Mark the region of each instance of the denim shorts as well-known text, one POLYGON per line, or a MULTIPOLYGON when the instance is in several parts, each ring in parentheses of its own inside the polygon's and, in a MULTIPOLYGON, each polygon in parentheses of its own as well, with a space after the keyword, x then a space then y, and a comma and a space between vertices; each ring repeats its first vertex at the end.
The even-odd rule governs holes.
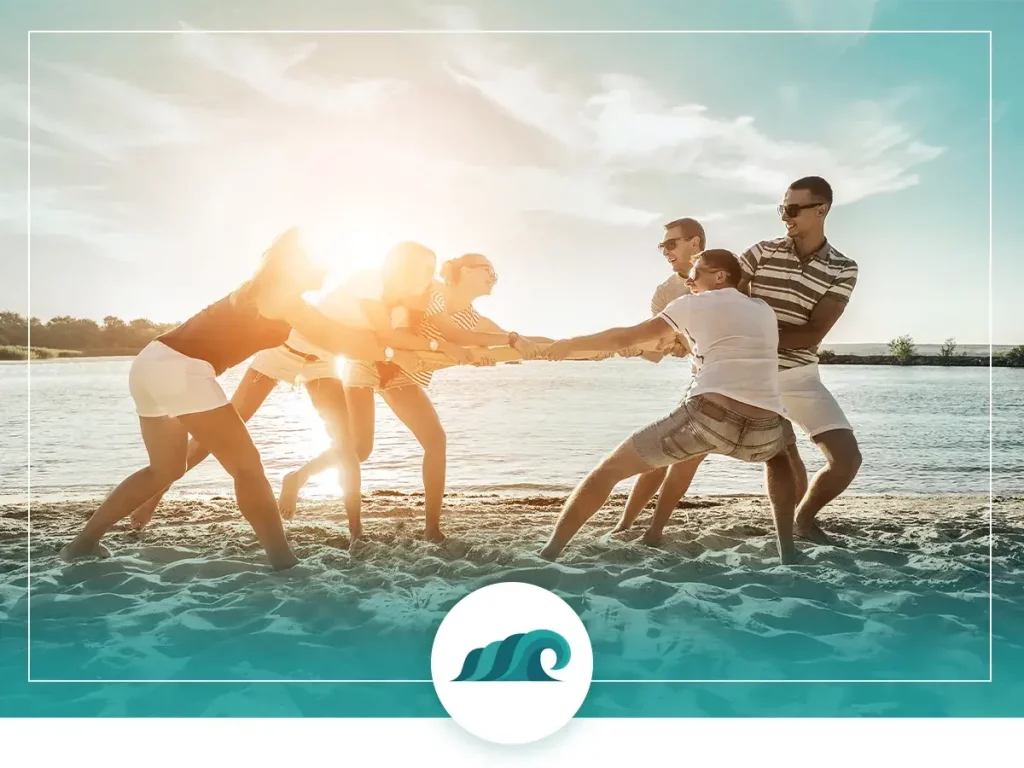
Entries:
POLYGON ((795 435, 789 421, 780 415, 764 418, 751 418, 735 412, 702 396, 698 395, 682 402, 673 413, 635 432, 631 439, 633 445, 648 464, 653 468, 666 466, 710 453, 725 455, 747 462, 759 463, 769 460, 795 441, 795 435))

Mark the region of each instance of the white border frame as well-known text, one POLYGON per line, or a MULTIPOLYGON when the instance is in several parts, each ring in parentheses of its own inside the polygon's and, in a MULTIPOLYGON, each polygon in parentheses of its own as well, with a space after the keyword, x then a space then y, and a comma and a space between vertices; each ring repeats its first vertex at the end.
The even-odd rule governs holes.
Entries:
POLYGON ((312 685, 328 683, 397 684, 433 684, 433 680, 250 680, 244 678, 221 680, 72 680, 32 679, 32 285, 32 35, 426 35, 948 35, 988 35, 988 678, 958 680, 787 680, 591 680, 604 685, 658 684, 715 685, 736 683, 785 684, 795 685, 816 683, 851 684, 950 684, 991 683, 993 670, 992 614, 993 600, 993 472, 992 327, 992 30, 434 30, 27 30, 28 91, 26 119, 28 139, 27 218, 29 353, 27 361, 28 413, 26 476, 28 497, 28 555, 26 666, 26 680, 30 683, 84 683, 94 685, 118 683, 184 683, 239 684, 270 683, 312 685))

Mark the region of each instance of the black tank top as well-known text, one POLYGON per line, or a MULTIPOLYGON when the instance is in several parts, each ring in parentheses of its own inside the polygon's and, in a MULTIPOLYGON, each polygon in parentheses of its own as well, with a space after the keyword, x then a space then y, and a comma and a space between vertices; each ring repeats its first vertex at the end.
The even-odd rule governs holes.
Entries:
POLYGON ((204 309, 185 322, 160 336, 156 340, 188 357, 205 361, 212 365, 217 376, 244 361, 259 351, 279 346, 284 343, 290 334, 291 328, 285 321, 268 319, 259 314, 254 303, 242 300, 237 302, 229 295, 204 309))

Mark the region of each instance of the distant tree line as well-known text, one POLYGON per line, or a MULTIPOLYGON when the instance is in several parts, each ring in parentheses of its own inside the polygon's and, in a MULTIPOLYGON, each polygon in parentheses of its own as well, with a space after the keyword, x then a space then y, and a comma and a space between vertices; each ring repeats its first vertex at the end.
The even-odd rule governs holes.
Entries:
MULTIPOLYGON (((907 334, 893 339, 888 343, 889 355, 872 355, 866 356, 840 355, 829 349, 822 349, 819 354, 820 362, 826 364, 924 365, 937 366, 967 366, 986 367, 990 365, 989 355, 968 355, 964 352, 957 353, 957 345, 954 338, 947 338, 937 355, 919 355, 914 339, 907 334)), ((996 367, 1024 367, 1024 345, 1018 345, 1009 350, 994 355, 991 364, 996 367)))
POLYGON ((0 346, 6 359, 25 359, 31 327, 31 344, 35 357, 52 357, 63 351, 93 356, 104 355, 135 355, 154 338, 175 325, 155 323, 147 319, 138 319, 126 321, 114 316, 106 316, 101 324, 91 319, 74 318, 67 316, 54 317, 46 323, 34 317, 29 321, 18 313, 3 310, 0 314, 0 346), (54 354, 38 354, 48 350, 54 354))

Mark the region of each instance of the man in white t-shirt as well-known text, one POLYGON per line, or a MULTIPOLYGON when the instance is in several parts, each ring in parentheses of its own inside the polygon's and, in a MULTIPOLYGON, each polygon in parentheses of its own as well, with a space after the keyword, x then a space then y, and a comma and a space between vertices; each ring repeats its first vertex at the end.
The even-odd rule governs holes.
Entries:
POLYGON ((637 431, 594 468, 572 493, 541 556, 553 561, 587 520, 601 508, 618 482, 658 467, 699 460, 711 453, 726 455, 748 462, 765 463, 768 494, 774 513, 779 551, 783 564, 795 560, 792 528, 796 497, 795 477, 784 449, 796 440, 780 397, 778 367, 778 326, 773 310, 764 301, 748 297, 736 290, 743 273, 738 258, 728 250, 712 249, 698 255, 687 280, 691 293, 672 301, 661 314, 638 325, 555 342, 544 355, 556 361, 576 352, 616 350, 669 338, 678 332, 686 335, 696 370, 684 399, 673 413, 637 431))

